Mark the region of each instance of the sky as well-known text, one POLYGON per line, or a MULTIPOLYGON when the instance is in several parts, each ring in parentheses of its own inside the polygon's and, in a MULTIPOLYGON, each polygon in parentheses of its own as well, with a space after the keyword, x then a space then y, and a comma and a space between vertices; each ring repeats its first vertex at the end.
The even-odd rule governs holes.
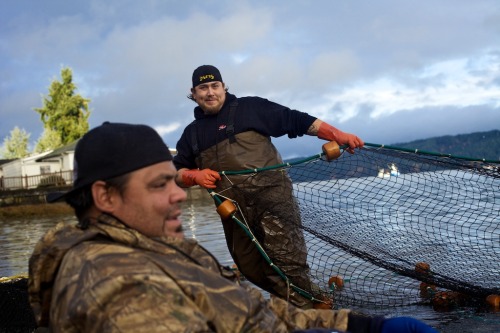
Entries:
MULTIPOLYGON (((218 67, 230 92, 238 96, 260 96, 294 109, 306 112, 344 131, 357 134, 367 143, 393 144, 434 137, 500 129, 500 0, 430 0, 412 1, 390 0, 369 1, 293 0, 281 1, 263 0, 245 1, 223 0, 188 1, 154 0, 1 0, 0 8, 0 145, 16 126, 29 133, 31 149, 43 132, 43 124, 34 108, 40 108, 52 81, 61 79, 61 68, 71 68, 77 93, 90 100, 90 128, 105 121, 147 124, 155 128, 170 147, 174 147, 185 126, 192 121, 195 103, 185 97, 190 93, 192 72, 198 65, 209 64, 218 67)), ((273 140, 284 158, 313 155, 321 151, 321 141, 314 137, 289 138, 285 136, 273 140)))

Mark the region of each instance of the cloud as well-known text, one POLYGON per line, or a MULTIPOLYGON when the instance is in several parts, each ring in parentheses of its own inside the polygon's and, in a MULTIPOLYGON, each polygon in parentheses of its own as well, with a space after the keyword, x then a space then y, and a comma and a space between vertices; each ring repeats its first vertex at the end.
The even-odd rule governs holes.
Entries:
MULTIPOLYGON (((468 131, 472 120, 462 110, 483 109, 499 111, 500 76, 499 63, 500 9, 496 0, 445 0, 438 2, 425 1, 417 3, 383 0, 376 4, 355 2, 316 1, 314 6, 299 0, 288 1, 285 5, 262 0, 250 1, 211 0, 200 2, 111 0, 107 1, 89 0, 71 3, 61 0, 15 2, 10 0, 0 3, 0 141, 15 126, 24 127, 36 140, 42 132, 42 124, 33 108, 42 106, 40 95, 46 95, 52 79, 59 77, 62 66, 72 67, 79 94, 91 99, 91 127, 106 121, 144 123, 159 128, 167 142, 175 144, 185 125, 192 121, 194 103, 185 98, 190 89, 192 70, 202 64, 218 65, 231 92, 239 96, 258 95, 324 119, 341 128, 370 138, 373 133, 387 133, 387 139, 403 142, 410 137, 409 131, 401 131, 395 124, 391 136, 386 129, 388 121, 398 121, 411 116, 414 123, 420 123, 425 115, 450 116, 454 109, 461 118, 453 119, 454 135, 468 131)), ((309 144, 309 137, 292 148, 301 149, 309 144)), ((431 132, 423 130, 410 133, 423 138, 431 132)), ((496 123, 488 112, 489 123, 496 123)))
POLYGON ((154 128, 159 134, 161 136, 175 132, 176 130, 180 128, 181 125, 178 123, 171 123, 171 124, 156 126, 154 128))
POLYGON ((397 112, 405 112, 412 110, 443 108, 453 107, 462 108, 473 106, 488 105, 495 108, 500 108, 500 87, 497 82, 500 74, 500 56, 487 52, 475 58, 468 58, 452 59, 432 64, 421 69, 396 77, 383 77, 370 82, 357 82, 339 93, 327 96, 329 103, 318 107, 314 110, 319 117, 341 123, 357 116, 360 108, 370 106, 369 117, 376 119, 386 117, 397 112))

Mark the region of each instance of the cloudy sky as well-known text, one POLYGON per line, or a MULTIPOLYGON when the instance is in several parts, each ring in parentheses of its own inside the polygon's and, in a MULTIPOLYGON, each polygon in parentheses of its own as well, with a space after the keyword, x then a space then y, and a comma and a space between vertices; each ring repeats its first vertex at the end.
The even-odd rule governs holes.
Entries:
MULTIPOLYGON (((437 0, 408 1, 394 0, 364 1, 297 0, 277 1, 262 0, 246 1, 222 0, 190 1, 154 0, 1 0, 0 6, 0 145, 16 125, 30 133, 32 147, 42 132, 42 122, 33 108, 41 107, 52 80, 59 79, 61 68, 72 68, 78 93, 91 100, 90 126, 94 127, 105 121, 144 123, 156 128, 169 146, 174 147, 185 125, 192 121, 194 103, 186 98, 190 88, 192 71, 199 65, 212 64, 218 67, 230 91, 238 96, 257 95, 311 114, 345 131, 356 133, 368 143, 392 144, 444 135, 452 135, 500 129, 500 0, 437 0)), ((316 137, 292 139, 282 138, 274 140, 284 157, 311 155, 320 151, 321 144, 316 137)))

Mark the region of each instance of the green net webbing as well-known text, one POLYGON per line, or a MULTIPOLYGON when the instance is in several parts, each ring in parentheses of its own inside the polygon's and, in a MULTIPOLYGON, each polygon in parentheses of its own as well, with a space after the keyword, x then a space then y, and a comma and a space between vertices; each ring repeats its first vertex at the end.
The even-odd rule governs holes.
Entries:
MULTIPOLYGON (((255 170, 229 171, 221 173, 232 185, 212 193, 218 204, 226 198, 257 209, 243 209, 243 214, 239 213, 232 218, 249 230, 249 237, 255 237, 265 256, 279 269, 281 264, 286 265, 281 256, 287 256, 287 246, 275 247, 281 236, 296 227, 301 228, 307 249, 307 260, 313 285, 320 288, 322 294, 334 299, 335 307, 358 306, 396 306, 429 302, 442 290, 454 291, 465 298, 477 298, 483 300, 487 295, 500 293, 500 163, 493 161, 479 161, 466 158, 367 144, 354 154, 343 153, 338 159, 328 162, 322 154, 284 165, 255 170), (297 204, 301 217, 298 222, 285 216, 286 222, 262 225, 259 220, 267 216, 279 216, 284 210, 291 211, 297 204), (274 181, 285 173, 289 174, 294 198, 288 198, 274 181), (331 283, 336 275, 342 279, 343 285, 331 283), (415 268, 418 263, 424 263, 424 269, 415 268)), ((293 271, 284 267, 284 271, 294 285, 293 271)), ((309 287, 297 283, 302 288, 310 292, 309 287)))

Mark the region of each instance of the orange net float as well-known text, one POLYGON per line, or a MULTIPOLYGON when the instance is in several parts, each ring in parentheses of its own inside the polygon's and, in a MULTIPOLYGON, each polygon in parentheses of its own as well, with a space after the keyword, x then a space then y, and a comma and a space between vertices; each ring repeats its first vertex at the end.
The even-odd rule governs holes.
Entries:
POLYGON ((331 161, 338 158, 341 154, 339 145, 334 141, 330 141, 330 142, 323 144, 322 149, 324 154, 325 154, 327 161, 331 161))
POLYGON ((331 277, 330 278, 328 281, 328 285, 331 290, 342 290, 344 286, 344 281, 341 276, 336 275, 331 277))
MULTIPOLYGON (((432 298, 436 293, 437 289, 435 285, 424 282, 421 282, 419 287, 420 291, 420 296, 424 298, 432 298)), ((415 266, 415 271, 418 275, 425 276, 429 276, 431 273, 430 266, 428 263, 424 262, 418 262, 415 266)))
POLYGON ((320 309, 331 310, 333 307, 333 301, 329 300, 324 300, 324 302, 316 302, 313 304, 313 308, 316 309, 320 309))
POLYGON ((231 269, 235 274, 238 280, 244 280, 244 278, 239 270, 238 266, 235 264, 234 263, 231 267, 231 269))
POLYGON ((430 266, 428 263, 424 262, 417 262, 415 266, 415 272, 419 274, 426 275, 430 274, 430 266))
POLYGON ((486 301, 492 308, 496 310, 500 310, 500 295, 493 294, 486 296, 486 301))
POLYGON ((226 220, 230 218, 236 213, 237 209, 233 202, 229 200, 225 200, 218 206, 216 210, 223 220, 226 220))
POLYGON ((331 298, 329 298, 325 295, 316 296, 316 297, 320 297, 313 300, 313 308, 316 309, 332 309, 334 304, 333 297, 331 298))
POLYGON ((432 298, 435 294, 437 290, 436 286, 434 285, 423 282, 421 282, 419 287, 420 291, 420 296, 424 298, 432 298))
POLYGON ((445 311, 464 305, 466 300, 466 296, 461 293, 453 291, 439 291, 433 296, 432 303, 434 310, 439 311, 445 311))

